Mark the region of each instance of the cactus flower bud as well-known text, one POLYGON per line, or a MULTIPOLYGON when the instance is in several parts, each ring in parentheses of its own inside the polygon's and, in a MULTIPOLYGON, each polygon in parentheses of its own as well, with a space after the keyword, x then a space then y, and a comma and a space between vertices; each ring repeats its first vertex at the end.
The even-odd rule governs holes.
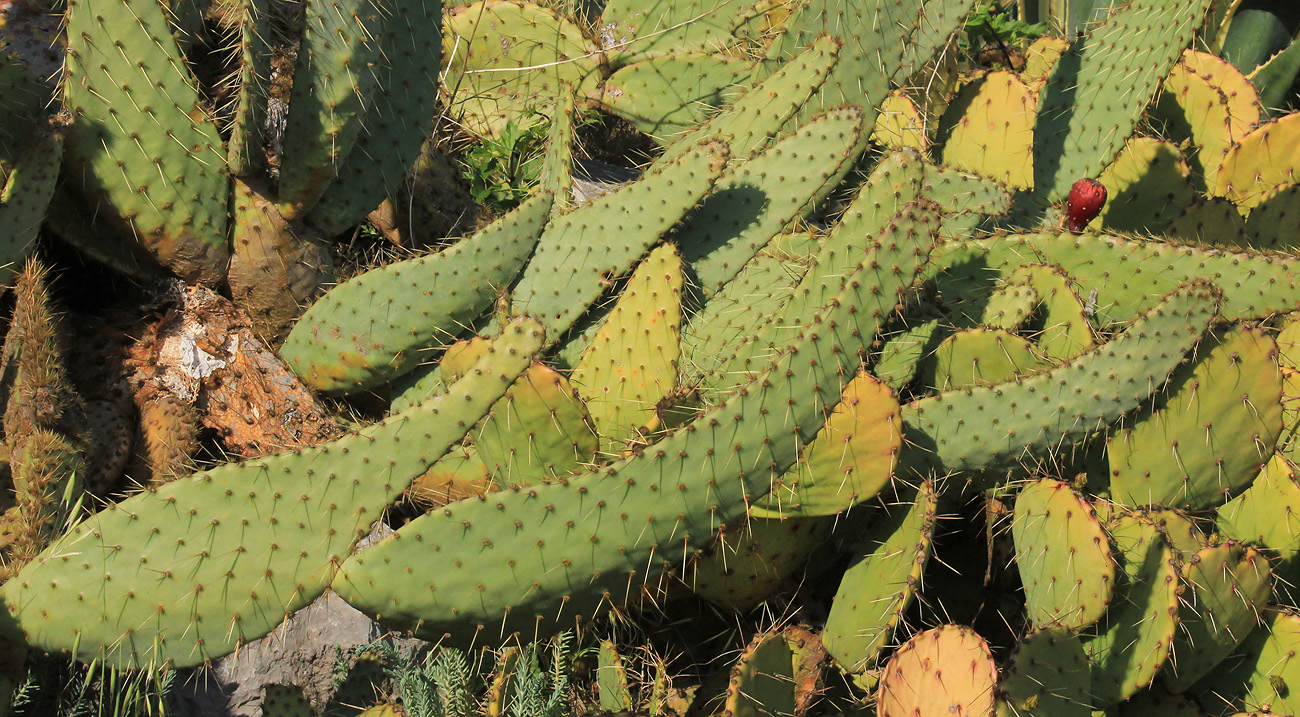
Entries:
POLYGON ((1067 205, 1068 228, 1072 233, 1077 234, 1081 233, 1088 223, 1099 214, 1107 199, 1107 190, 1099 181, 1089 178, 1085 178, 1077 181, 1073 186, 1068 196, 1067 205))

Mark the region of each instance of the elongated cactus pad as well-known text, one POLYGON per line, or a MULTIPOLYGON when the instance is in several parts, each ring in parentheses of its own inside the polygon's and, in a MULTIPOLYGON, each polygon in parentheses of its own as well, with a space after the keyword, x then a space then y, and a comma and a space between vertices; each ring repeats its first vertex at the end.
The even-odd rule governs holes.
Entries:
POLYGON ((967 469, 1004 470, 1013 468, 1037 454, 1078 441, 1101 425, 1109 424, 1140 405, 1164 381, 1217 317, 1218 294, 1201 283, 1179 288, 1117 338, 1058 368, 1003 384, 945 393, 903 406, 905 448, 900 457, 900 469, 950 471, 967 469), (1106 376, 1105 386, 1093 391, 1079 392, 1073 375, 1106 376), (1018 407, 1013 414, 1001 409, 1006 404, 1018 407))
POLYGON ((1159 0, 1134 0, 1111 11, 1103 23, 1078 40, 1061 56, 1040 95, 1034 147, 1034 192, 1052 202, 1063 200, 1075 180, 1097 176, 1116 156, 1156 94, 1163 76, 1174 66, 1210 4, 1210 0, 1170 3, 1159 0))
POLYGON ((229 254, 226 236, 228 183, 225 171, 225 155, 215 123, 208 116, 160 3, 135 0, 76 0, 68 4, 68 54, 65 103, 77 113, 65 149, 71 177, 93 200, 100 200, 99 213, 113 220, 122 234, 134 237, 161 262, 186 280, 215 284, 224 277, 229 254))
POLYGON ((314 304, 293 328, 281 352, 287 363, 309 385, 322 391, 347 392, 381 384, 410 370, 449 344, 496 299, 528 259, 549 213, 553 197, 545 192, 525 202, 520 208, 465 240, 440 253, 396 263, 363 274, 334 288, 314 304))
POLYGON ((881 649, 887 644, 916 595, 933 549, 938 497, 934 483, 926 482, 919 488, 914 502, 889 504, 884 513, 874 517, 874 522, 854 552, 855 558, 842 579, 832 604, 823 633, 823 640, 827 651, 846 672, 862 673, 876 666, 881 649))
POLYGON ((496 341, 490 354, 445 394, 349 437, 308 450, 213 468, 112 505, 63 535, 0 590, 0 629, 7 639, 122 667, 197 665, 271 631, 291 612, 311 602, 329 584, 336 568, 389 502, 464 435, 531 360, 543 340, 535 322, 520 320, 496 341))

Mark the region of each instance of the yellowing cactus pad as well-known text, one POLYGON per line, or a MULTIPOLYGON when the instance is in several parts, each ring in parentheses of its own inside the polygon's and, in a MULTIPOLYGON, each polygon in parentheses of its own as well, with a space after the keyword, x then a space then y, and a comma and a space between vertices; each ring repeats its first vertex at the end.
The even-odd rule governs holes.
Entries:
POLYGON ((916 635, 897 651, 886 667, 877 696, 877 717, 914 717, 918 715, 962 715, 966 717, 991 717, 994 713, 994 699, 997 682, 997 670, 985 641, 969 628, 955 625, 945 625, 916 635))
POLYGON ((680 347, 682 264, 674 246, 665 244, 653 250, 637 269, 616 305, 574 371, 573 382, 587 402, 605 450, 619 452, 624 443, 637 437, 640 429, 651 422, 656 406, 675 388, 680 347))
POLYGON ((1300 113, 1293 113, 1261 126, 1244 137, 1228 151, 1217 174, 1213 193, 1231 199, 1244 210, 1254 208, 1270 194, 1285 186, 1300 182, 1300 113))
POLYGON ((841 400, 823 428, 805 449, 801 461, 781 478, 781 483, 751 509, 751 515, 775 517, 834 515, 873 497, 889 484, 902 442, 900 407, 889 388, 868 373, 862 371, 846 387, 841 400))
POLYGON ((993 72, 963 88, 949 106, 941 123, 940 137, 946 137, 941 154, 942 164, 990 177, 1018 189, 1030 189, 1033 184, 1033 145, 1036 99, 1032 90, 1015 74, 1008 72, 993 72))

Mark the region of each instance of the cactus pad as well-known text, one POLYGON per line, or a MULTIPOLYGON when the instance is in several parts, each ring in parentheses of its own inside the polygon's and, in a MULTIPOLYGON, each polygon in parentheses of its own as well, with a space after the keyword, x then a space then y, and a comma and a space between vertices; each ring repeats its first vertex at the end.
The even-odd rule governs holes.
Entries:
POLYGON ((1011 381, 1017 376, 1033 373, 1048 364, 1027 339, 1002 329, 977 328, 955 333, 942 341, 935 350, 933 360, 934 366, 931 384, 936 390, 947 391, 977 386, 984 386, 1011 381))
POLYGON ((1036 627, 1055 625, 1074 629, 1086 627, 1100 619, 1111 602, 1115 583, 1115 567, 1108 538, 1093 514, 1092 506, 1066 484, 1045 478, 1027 486, 1016 497, 1012 529, 1016 550, 1016 562, 1024 587, 1029 618, 1036 627))
POLYGON ((915 635, 894 654, 885 669, 876 698, 877 717, 911 717, 915 715, 943 715, 958 714, 970 717, 991 717, 994 713, 994 697, 998 682, 997 673, 987 643, 970 628, 954 625, 945 625, 915 635))
POLYGON ((1040 94, 1034 145, 1034 189, 1041 196, 1052 202, 1063 200, 1073 182, 1082 177, 1095 177, 1114 159, 1140 119, 1143 111, 1156 95, 1161 79, 1177 62, 1209 6, 1210 0, 1170 3, 1159 0, 1134 0, 1113 9, 1105 21, 1078 40, 1063 54, 1040 94))
POLYGON ((1051 626, 1032 633, 1019 642, 1004 673, 1000 688, 999 715, 1026 717, 1087 717, 1091 714, 1089 693, 1090 685, 1087 657, 1077 635, 1061 626, 1051 626))
POLYGON ((541 193, 474 236, 439 253, 392 264, 365 273, 332 289, 306 312, 293 329, 281 351, 284 358, 305 383, 322 391, 346 392, 380 384, 412 369, 436 351, 449 345, 464 328, 487 309, 527 260, 550 211, 552 196, 541 193))
POLYGON ((443 31, 443 54, 446 77, 456 79, 450 83, 451 98, 445 98, 449 113, 473 132, 487 136, 496 136, 512 121, 521 128, 536 123, 539 98, 554 97, 561 84, 570 83, 579 96, 585 96, 596 82, 597 52, 578 26, 547 8, 532 3, 503 0, 484 0, 448 10, 443 31))
POLYGON ((1175 638, 1170 664, 1163 673, 1163 682, 1171 691, 1181 692, 1214 669, 1226 657, 1255 629, 1270 595, 1271 575, 1267 558, 1256 549, 1232 541, 1215 546, 1204 548, 1188 559, 1182 570, 1182 579, 1187 588, 1181 597, 1179 615, 1180 626, 1175 638))
POLYGON ((1014 73, 1000 71, 990 73, 964 87, 949 105, 940 124, 940 140, 943 145, 941 156, 942 164, 988 176, 1016 189, 1031 189, 1034 176, 1033 170, 1035 98, 1034 92, 1014 73))
POLYGON ((1276 346, 1271 337, 1257 330, 1239 329, 1208 341, 1194 362, 1178 369, 1160 407, 1145 412, 1110 438, 1108 445, 1113 499, 1133 506, 1153 504, 1196 509, 1216 506, 1247 487, 1266 462, 1282 430, 1282 380, 1275 361, 1276 346))
POLYGON ((1095 707, 1107 707, 1127 699, 1151 683, 1169 656, 1177 624, 1178 602, 1178 576, 1172 554, 1154 523, 1138 515, 1122 515, 1109 525, 1108 530, 1120 570, 1112 604, 1097 625, 1096 635, 1083 643, 1091 667, 1092 701, 1095 707))
POLYGON ((1169 143, 1145 137, 1134 137, 1128 142, 1115 160, 1097 179, 1108 189, 1109 198, 1099 217, 1098 225, 1104 230, 1115 232, 1157 232, 1164 228, 1193 200, 1194 190, 1189 180, 1190 172, 1177 147, 1169 143))
POLYGON ((681 260, 672 245, 663 245, 651 251, 630 279, 617 303, 573 372, 573 381, 584 398, 602 440, 603 450, 619 454, 627 441, 638 438, 641 430, 653 421, 656 406, 675 389, 680 348, 679 328, 682 318, 681 292, 683 279, 681 260))
POLYGON ((839 403, 811 443, 804 449, 801 459, 792 470, 780 478, 780 482, 750 510, 752 515, 776 517, 835 515, 874 497, 889 484, 902 439, 899 405, 890 390, 869 373, 860 372, 846 387, 839 403))
POLYGON ((1257 127, 1238 141, 1226 154, 1216 177, 1216 185, 1210 189, 1216 194, 1230 199, 1244 210, 1253 209, 1269 195, 1282 187, 1300 182, 1300 172, 1296 171, 1300 163, 1300 113, 1293 113, 1257 127))
POLYGON ((925 482, 919 488, 914 503, 902 502, 890 504, 879 514, 854 552, 855 559, 845 573, 833 600, 823 633, 824 647, 845 672, 859 674, 875 667, 881 650, 890 640, 903 615, 915 598, 932 551, 937 510, 937 492, 933 483, 925 482))

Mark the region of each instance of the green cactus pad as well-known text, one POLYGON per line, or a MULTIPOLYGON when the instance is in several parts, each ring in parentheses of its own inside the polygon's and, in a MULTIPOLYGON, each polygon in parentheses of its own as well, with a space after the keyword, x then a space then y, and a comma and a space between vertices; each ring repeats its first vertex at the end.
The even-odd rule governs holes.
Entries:
POLYGON ((1086 301, 1079 293, 1078 286, 1066 272, 1058 266, 1044 265, 1025 265, 1012 272, 1010 281, 1023 281, 1035 289, 1041 300, 1036 318, 1041 324, 1028 327, 1036 333, 1036 349, 1053 362, 1069 360, 1094 347, 1098 341, 1092 329, 1086 301))
POLYGON ((742 612, 752 609, 798 579, 809 566, 809 558, 827 540, 835 526, 834 518, 763 518, 752 515, 735 530, 724 530, 683 570, 682 581, 697 595, 742 612))
POLYGON ((781 631, 773 630, 756 635, 742 653, 731 671, 722 714, 731 717, 767 717, 771 715, 794 715, 796 708, 794 674, 794 654, 781 631))
POLYGON ((486 136, 497 136, 510 121, 520 128, 534 124, 547 109, 541 98, 556 97, 558 87, 569 82, 578 96, 586 96, 595 86, 600 58, 597 48, 590 43, 578 26, 547 8, 532 3, 503 0, 488 0, 450 9, 444 21, 443 44, 444 71, 451 96, 445 99, 448 113, 472 132, 486 136))
POLYGON ((551 112, 539 183, 542 191, 549 193, 556 198, 552 211, 553 217, 569 211, 574 204, 573 181, 574 166, 573 157, 576 101, 571 85, 565 84, 558 88, 555 106, 551 112))
POLYGON ((941 268, 936 279, 945 298, 975 291, 1027 262, 1058 264, 1076 283, 1078 295, 1086 297, 1102 329, 1113 323, 1127 323, 1181 283, 1195 280, 1210 281, 1224 289, 1221 310, 1226 321, 1260 318, 1300 308, 1300 262, 1290 255, 1261 252, 1228 252, 1195 245, 1148 241, 1104 235, 1080 235, 1048 233, 1002 236, 942 245, 931 266, 941 268))
POLYGON ((1158 232, 1170 223, 1194 199, 1195 191, 1190 181, 1190 171, 1177 147, 1169 143, 1147 137, 1133 137, 1098 179, 1108 191, 1108 198, 1098 218, 1098 226, 1109 232, 1158 232))
POLYGON ((1014 332, 1031 317, 1035 309, 1041 302, 1041 298, 1036 290, 1028 282, 1014 276, 997 288, 989 297, 984 307, 983 315, 979 323, 987 327, 1014 332))
MULTIPOLYGON (((667 66, 684 54, 726 50, 738 41, 731 31, 749 8, 744 4, 731 3, 726 0, 609 0, 600 14, 598 36, 602 49, 611 55, 611 64, 620 68, 633 62, 666 61, 667 66)), ((689 80, 687 75, 668 74, 674 80, 689 80)))
POLYGON ((376 72, 376 84, 351 150, 333 167, 334 177, 318 201, 303 219, 326 236, 334 236, 350 229, 389 196, 396 192, 419 156, 437 113, 443 3, 439 0, 413 0, 393 4, 376 48, 380 66, 376 72))
POLYGON ((323 195, 351 151, 364 123, 376 121, 365 112, 374 99, 381 65, 380 43, 391 10, 376 0, 314 0, 306 4, 305 27, 297 57, 281 156, 279 194, 282 215, 290 219, 300 219, 323 195))
POLYGON ((1108 446, 1112 499, 1133 506, 1154 504, 1193 509, 1213 508, 1245 489, 1267 462, 1282 430, 1282 380, 1275 361, 1276 346, 1271 337, 1258 330, 1238 329, 1206 342, 1196 360, 1176 371, 1158 408, 1146 410, 1109 438, 1108 446))
POLYGON ((583 469, 596 461, 598 442, 587 408, 563 374, 541 364, 533 364, 510 388, 480 425, 470 434, 480 457, 488 467, 497 486, 508 487, 536 484, 583 469))
POLYGON ((1186 588, 1181 597, 1179 624, 1169 664, 1162 674, 1164 685, 1174 692, 1181 692, 1212 671, 1257 627, 1270 594, 1271 575, 1267 558, 1256 549, 1232 541, 1204 548, 1187 560, 1182 570, 1182 580, 1186 588))
POLYGON ((1293 251, 1300 242, 1296 235, 1293 218, 1300 212, 1300 184, 1293 184, 1265 194, 1250 212, 1245 221, 1244 230, 1252 247, 1282 251, 1293 251))
POLYGON ((65 153, 69 176, 98 208, 98 215, 110 219, 124 236, 133 236, 162 263, 184 279, 213 285, 223 280, 229 253, 226 238, 228 183, 218 129, 207 113, 160 3, 128 0, 74 0, 68 3, 68 56, 64 103, 77 117, 68 132, 65 153))
POLYGON ((705 297, 714 294, 785 227, 804 217, 837 186, 851 167, 863 131, 861 114, 856 108, 841 108, 804 125, 757 156, 734 167, 718 181, 713 193, 692 212, 674 236, 705 297))
POLYGON ((842 287, 809 322, 810 330, 778 352, 770 370, 673 434, 622 461, 564 481, 465 501, 409 522, 390 538, 347 560, 334 583, 335 590, 353 605, 396 627, 462 643, 500 633, 549 634, 612 603, 620 603, 635 595, 648 580, 708 542, 717 526, 740 518, 749 498, 762 494, 797 460, 800 446, 824 423, 824 409, 840 400, 843 377, 858 366, 858 357, 914 277, 934 234, 922 232, 926 220, 919 216, 900 218, 899 224, 912 230, 884 236, 855 269, 832 279, 842 287), (421 567, 436 558, 445 567, 433 575, 421 567))
POLYGON ((900 393, 915 380, 924 357, 930 354, 939 340, 944 321, 937 317, 913 319, 903 332, 890 336, 882 348, 880 356, 873 369, 873 373, 888 387, 896 393, 900 393))
POLYGON ((634 705, 628 682, 627 672, 617 647, 612 641, 602 640, 598 649, 598 665, 596 679, 599 698, 599 705, 602 710, 613 712, 632 709, 634 705))
POLYGON ((601 197, 553 221, 542 233, 532 258, 512 293, 512 311, 536 316, 545 325, 550 341, 557 342, 618 278, 630 272, 641 258, 712 189, 727 163, 727 146, 716 141, 699 145, 670 164, 663 165, 637 181, 601 197))
POLYGON ((49 126, 38 128, 29 140, 29 147, 0 184, 0 286, 11 286, 15 274, 34 243, 56 186, 63 147, 62 133, 49 126))
POLYGON ((897 400, 885 385, 869 373, 860 372, 846 387, 840 401, 812 442, 805 447, 800 461, 751 509, 751 515, 770 517, 825 516, 836 515, 872 498, 889 485, 902 441, 900 411, 897 400))
POLYGON ((932 376, 928 382, 938 391, 948 391, 1007 382, 1019 376, 1033 373, 1049 364, 1028 340, 1002 329, 977 328, 958 332, 945 339, 936 347, 933 358, 932 376))
POLYGON ((1281 455, 1275 454, 1246 491, 1219 508, 1217 514, 1217 525, 1226 536, 1268 548, 1281 560, 1274 565, 1274 572, 1280 578, 1277 590, 1282 593, 1295 591, 1300 585, 1295 581, 1300 580, 1300 517, 1300 487, 1297 483, 1294 466, 1281 455))
POLYGON ((1259 126, 1242 138, 1226 153, 1211 191, 1234 202, 1244 211, 1253 209, 1271 194, 1288 185, 1297 183, 1296 167, 1300 164, 1300 113, 1293 113, 1259 126))
POLYGON ((1251 715, 1279 715, 1300 713, 1300 695, 1295 694, 1300 681, 1300 615, 1290 608, 1269 608, 1263 615, 1263 625, 1252 633, 1214 670, 1192 688, 1203 704, 1213 710, 1231 710, 1252 707, 1260 711, 1251 715))
POLYGON ((792 57, 823 35, 836 36, 845 43, 841 60, 829 76, 820 96, 809 103, 812 113, 823 107, 850 104, 863 108, 868 125, 874 124, 875 115, 890 90, 891 81, 902 81, 930 60, 947 42, 952 33, 959 28, 974 3, 970 0, 878 0, 862 3, 846 4, 832 0, 813 0, 796 7, 784 23, 784 31, 771 41, 766 54, 769 62, 792 57))
POLYGON ((482 495, 489 491, 493 485, 488 467, 472 447, 455 447, 413 481, 406 495, 420 506, 441 506, 467 497, 482 495))
POLYGON ((1004 470, 1014 468, 1032 456, 1076 442, 1144 403, 1151 391, 1162 384, 1219 313, 1217 293, 1200 284, 1179 288, 1121 335, 1064 366, 1005 384, 955 391, 920 400, 903 407, 905 446, 899 462, 910 470, 954 471, 968 469, 1004 470), (1104 387, 1080 394, 1074 375, 1108 376, 1104 387), (1017 406, 1015 413, 1004 410, 1008 406, 1017 406))
POLYGON ((1120 570, 1112 604, 1097 624, 1095 636, 1085 640, 1083 645, 1091 666, 1092 704, 1099 708, 1109 707, 1129 698, 1151 683, 1169 656, 1177 624, 1178 602, 1178 575, 1172 553, 1155 524, 1138 515, 1122 515, 1109 525, 1108 530, 1120 570))
POLYGON ((266 158, 263 152, 264 132, 271 68, 272 55, 268 47, 269 27, 269 3, 265 0, 239 0, 232 16, 239 28, 239 70, 237 78, 235 104, 227 147, 227 163, 233 176, 248 177, 263 167, 266 158))
POLYGON ((1090 504, 1066 484, 1050 479, 1044 479, 1027 485, 1016 497, 1012 528, 1016 552, 1016 562, 1024 587, 1029 620, 1037 627, 1055 625, 1078 630, 1094 623, 1104 615, 1111 602, 1115 583, 1115 566, 1107 536, 1096 519, 1090 504))
POLYGON ((821 37, 814 42, 800 56, 789 62, 776 73, 754 86, 723 111, 692 131, 676 139, 651 166, 655 168, 674 162, 701 142, 724 136, 728 138, 732 161, 739 162, 750 159, 765 149, 807 102, 810 96, 821 86, 839 58, 841 43, 832 37, 821 37))
POLYGON ((999 717, 1090 717, 1090 678, 1087 657, 1077 635, 1060 626, 1052 626, 1034 632, 1020 640, 1002 677, 998 710, 999 717))
POLYGON ((923 573, 932 553, 938 500, 936 488, 931 482, 924 482, 919 489, 914 502, 899 501, 886 504, 853 552, 855 558, 844 574, 832 603, 822 635, 827 652, 845 672, 859 674, 876 667, 880 651, 889 643, 905 612, 914 600, 921 585, 923 573))
POLYGON ((970 628, 956 625, 945 625, 915 635, 894 654, 885 669, 876 698, 878 717, 910 717, 916 715, 965 715, 971 717, 992 717, 998 677, 997 670, 986 642, 970 628))
POLYGON ((287 363, 310 386, 323 391, 343 393, 381 384, 436 356, 435 352, 451 343, 473 320, 485 311, 515 276, 532 251, 551 208, 551 196, 543 192, 473 236, 442 252, 373 269, 331 290, 308 309, 291 332, 280 352, 287 363))
POLYGON ((1037 194, 1051 202, 1063 201, 1076 180, 1096 176, 1116 157, 1158 90, 1162 79, 1177 62, 1209 6, 1211 0, 1193 0, 1183 3, 1170 3, 1163 0, 1135 0, 1114 8, 1105 21, 1080 38, 1063 54, 1040 93, 1034 147, 1034 187, 1037 194))
POLYGON ((1202 187, 1215 188, 1217 172, 1231 146, 1246 135, 1261 118, 1261 111, 1257 97, 1247 81, 1227 62, 1208 54, 1187 50, 1165 79, 1162 91, 1150 112, 1151 119, 1163 127, 1163 135, 1175 143, 1188 142, 1192 150, 1189 161, 1202 183, 1202 187))
POLYGON ((11 55, 7 47, 0 53, 0 97, 4 97, 4 112, 0 119, 0 158, 9 163, 23 153, 24 145, 37 126, 38 122, 46 113, 46 106, 50 98, 50 91, 22 61, 11 55))
POLYGON ((312 449, 214 468, 136 495, 102 511, 69 531, 0 589, 5 608, 0 628, 6 638, 53 652, 66 651, 84 661, 101 660, 114 667, 189 666, 229 653, 242 643, 270 632, 289 614, 312 601, 326 588, 339 565, 390 501, 465 434, 531 360, 543 341, 537 322, 520 319, 497 339, 490 354, 444 395, 358 433, 312 449))
POLYGON ((599 102, 603 108, 628 121, 641 132, 663 141, 692 128, 704 121, 719 109, 734 102, 741 93, 752 70, 752 65, 746 60, 713 53, 699 52, 645 60, 620 68, 604 82, 599 102))
POLYGON ((763 324, 789 300, 803 273, 781 257, 761 254, 744 266, 734 279, 726 284, 691 317, 682 332, 683 361, 681 367, 683 384, 696 385, 701 377, 714 373, 730 348, 750 336, 754 327, 763 324))
POLYGON ((652 422, 657 407, 676 387, 677 365, 680 354, 679 328, 682 320, 681 292, 683 279, 681 259, 672 245, 663 245, 652 250, 630 279, 617 303, 572 374, 573 382, 585 400, 606 452, 620 453, 626 442, 640 437, 643 428, 652 422))
MULTIPOLYGON (((806 325, 842 286, 845 275, 857 270, 854 261, 868 251, 872 242, 892 242, 911 247, 917 236, 928 236, 937 233, 940 213, 936 204, 922 198, 891 215, 889 225, 865 235, 858 230, 863 223, 850 216, 837 225, 825 239, 787 302, 755 327, 749 327, 748 334, 742 341, 725 349, 728 354, 714 371, 700 379, 698 387, 708 397, 714 394, 726 395, 768 365, 770 358, 793 332, 806 325)), ((904 254, 891 269, 897 272, 910 273, 923 256, 904 254)))
POLYGON ((1009 71, 992 72, 962 88, 946 109, 939 126, 939 141, 942 145, 941 160, 944 165, 990 177, 1017 189, 1032 189, 1034 126, 1036 103, 1035 93, 1017 76, 1009 71))
POLYGON ((310 704, 300 687, 290 685, 270 684, 263 687, 263 697, 261 707, 261 714, 265 717, 310 717, 314 714, 310 704))
POLYGON ((1245 247, 1250 244, 1246 230, 1246 221, 1232 202, 1221 197, 1201 197, 1186 205, 1162 232, 1167 235, 1186 242, 1197 242, 1208 245, 1236 248, 1245 247))

